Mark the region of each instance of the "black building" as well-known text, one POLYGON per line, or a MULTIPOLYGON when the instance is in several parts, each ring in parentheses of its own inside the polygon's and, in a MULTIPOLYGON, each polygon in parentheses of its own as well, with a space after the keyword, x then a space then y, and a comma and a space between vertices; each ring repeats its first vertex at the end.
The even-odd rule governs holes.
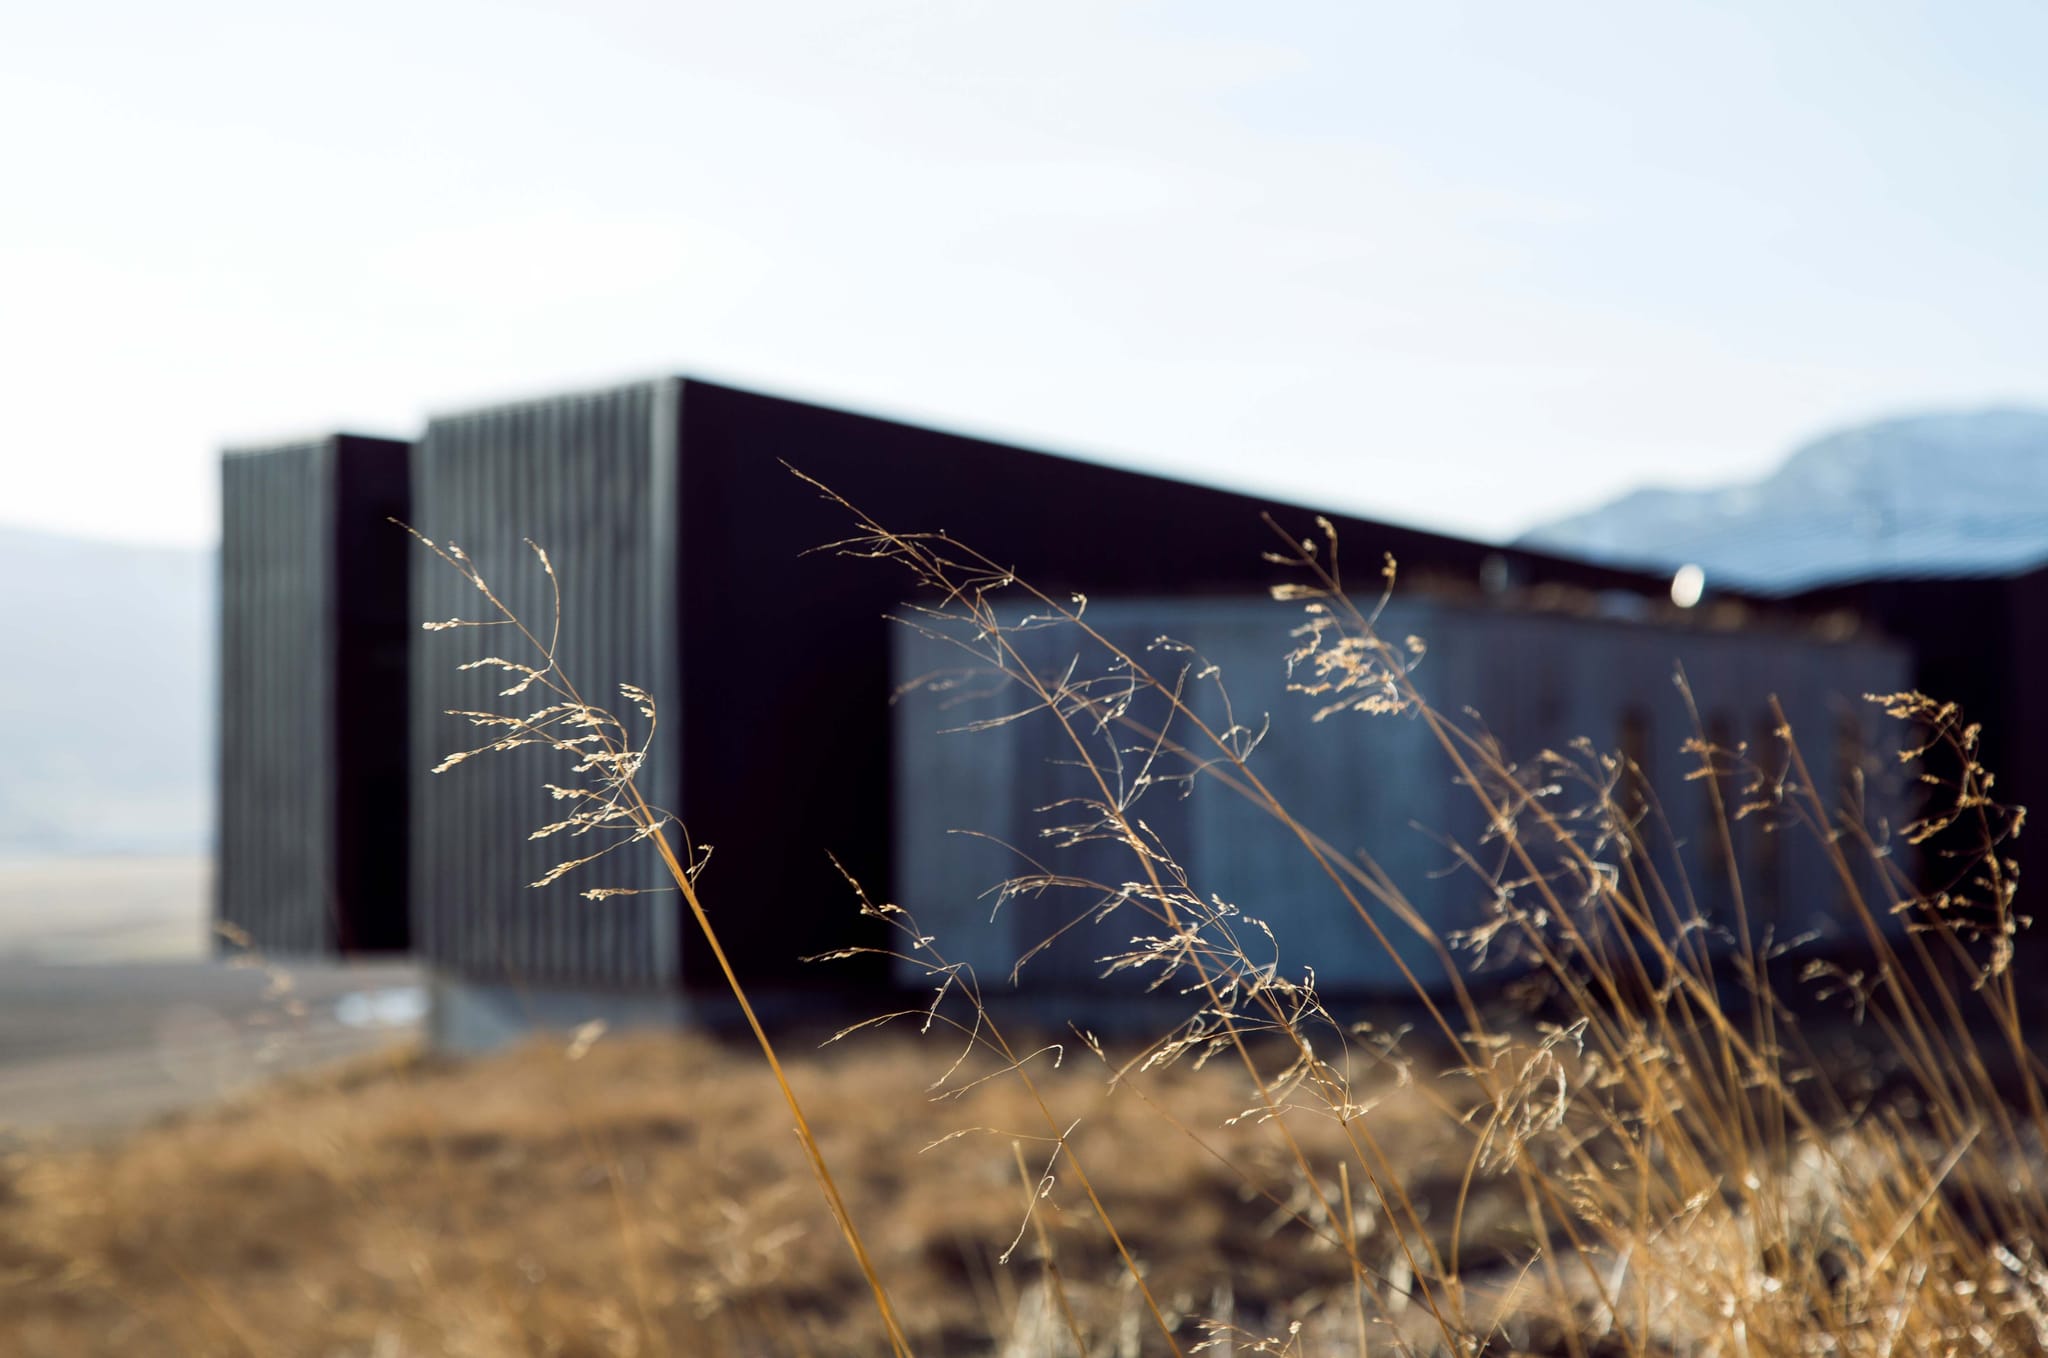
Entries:
POLYGON ((229 452, 223 459, 217 917, 227 933, 277 953, 404 951, 411 943, 405 885, 408 838, 405 667, 411 627, 407 606, 408 543, 386 520, 408 514, 408 444, 382 439, 338 435, 310 442, 229 452))
MULTIPOLYGON (((1273 542, 1262 512, 1300 532, 1314 531, 1308 511, 1251 497, 686 379, 668 380, 433 419, 416 448, 413 518, 429 538, 458 543, 529 618, 546 614, 547 586, 520 538, 548 547, 564 594, 564 665, 588 695, 636 682, 662 698, 662 731, 648 775, 651 798, 677 810, 693 839, 716 847, 702 886, 744 979, 759 987, 881 982, 883 970, 805 968, 801 957, 863 940, 852 897, 828 853, 880 896, 892 889, 891 611, 912 589, 900 567, 815 551, 852 530, 849 515, 791 474, 798 467, 894 529, 943 530, 1047 589, 1176 597, 1255 593, 1285 575, 1261 557, 1273 542)), ((471 733, 442 712, 481 705, 502 683, 454 667, 500 645, 491 634, 454 632, 415 641, 413 900, 417 951, 436 968, 473 982, 534 987, 593 985, 695 990, 713 981, 708 958, 692 945, 673 894, 584 901, 576 892, 593 884, 655 885, 659 870, 621 855, 544 889, 527 886, 568 855, 558 842, 525 839, 554 809, 536 773, 468 765, 440 777, 424 772, 471 733)), ((1368 521, 1337 520, 1345 551, 1373 568, 1390 551, 1407 577, 1623 594, 1641 608, 1667 588, 1662 580, 1368 521)), ((418 617, 474 616, 475 592, 444 565, 421 553, 414 574, 418 617)))
MULTIPOLYGON (((817 550, 853 531, 852 517, 790 471, 813 476, 893 530, 943 531, 1044 589, 1132 601, 1244 598, 1290 576, 1269 561, 1268 513, 1292 533, 1316 531, 1310 511, 1239 494, 687 379, 668 379, 433 418, 415 445, 345 437, 227 457, 225 491, 221 919, 279 952, 412 951, 435 974, 438 1035, 460 1045, 590 1013, 684 1019, 720 1002, 724 989, 673 893, 583 898, 590 887, 659 888, 664 875, 641 844, 541 888, 530 885, 579 849, 574 840, 528 838, 562 813, 544 784, 564 779, 559 761, 534 749, 488 755, 436 775, 441 757, 489 738, 447 711, 505 706, 503 672, 459 667, 490 655, 529 660, 507 628, 420 631, 421 622, 489 616, 473 587, 385 519, 402 517, 435 542, 459 546, 527 622, 552 629, 553 590, 561 592, 560 665, 589 700, 618 707, 621 682, 645 687, 662 705, 642 788, 713 852, 700 887, 749 990, 799 1003, 837 988, 871 990, 891 984, 880 960, 807 967, 805 956, 883 939, 861 916, 834 858, 879 898, 902 890, 901 808, 917 796, 891 746, 896 626, 885 619, 915 589, 900 566, 817 550), (548 550, 555 576, 544 574, 525 539, 548 550)), ((1607 627, 1674 613, 1667 579, 1358 519, 1334 519, 1346 558, 1375 583, 1382 553, 1399 560, 1404 590, 1506 616, 1522 606, 1607 627)), ((1813 606, 1729 598, 1685 616, 1696 647, 1801 623, 1813 606)), ((1601 713, 1588 734, 1604 739, 1617 714, 1601 713)))

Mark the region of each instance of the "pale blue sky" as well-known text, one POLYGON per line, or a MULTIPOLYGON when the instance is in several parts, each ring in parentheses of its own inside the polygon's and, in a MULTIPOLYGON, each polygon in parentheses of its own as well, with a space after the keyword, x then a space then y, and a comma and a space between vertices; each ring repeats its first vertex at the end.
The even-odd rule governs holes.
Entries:
POLYGON ((0 365, 8 393, 0 521, 176 543, 213 536, 216 446, 343 425, 405 434, 429 412, 679 369, 1373 515, 1495 537, 1647 480, 1693 483, 1757 474, 1801 439, 1846 422, 1914 409, 2048 401, 2048 7, 2031 4, 1202 4, 828 2, 739 4, 362 0, 316 9, 234 0, 169 5, 15 6, 0 29, 0 365))

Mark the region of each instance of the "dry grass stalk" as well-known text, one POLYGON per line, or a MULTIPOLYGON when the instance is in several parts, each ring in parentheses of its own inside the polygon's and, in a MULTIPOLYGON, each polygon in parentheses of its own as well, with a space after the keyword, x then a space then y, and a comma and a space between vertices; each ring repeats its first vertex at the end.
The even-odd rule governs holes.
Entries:
MULTIPOLYGON (((559 863, 532 884, 543 887, 629 843, 650 842, 690 912, 774 1077, 832 1214, 868 1282, 894 1353, 904 1358, 911 1352, 888 1296, 773 1043, 731 965, 694 885, 701 858, 686 864, 668 836, 676 818, 646 801, 637 782, 658 720, 654 697, 632 684, 621 684, 621 692, 646 722, 645 734, 635 743, 621 718, 586 701, 558 662, 562 609, 559 582, 545 549, 528 542, 553 591, 553 616, 545 643, 499 596, 465 553, 452 542, 445 548, 406 526, 416 539, 477 589, 492 615, 482 619, 453 619, 425 624, 429 631, 474 626, 509 626, 532 649, 533 663, 493 657, 470 662, 461 668, 497 667, 515 678, 499 697, 516 697, 536 687, 555 701, 523 715, 478 710, 449 712, 498 733, 490 742, 446 757, 434 770, 440 773, 477 754, 538 745, 569 757, 576 783, 549 786, 552 793, 572 807, 567 817, 533 832, 532 839, 560 833, 620 832, 604 849, 559 863)), ((620 894, 620 888, 594 888, 590 896, 620 894)))
MULTIPOLYGON (((858 528, 842 550, 906 567, 921 594, 902 620, 967 647, 972 663, 1021 697, 1010 719, 1051 722, 1090 789, 1057 809, 1043 860, 1002 889, 1003 910, 1080 896, 1060 930, 1137 920, 1101 969, 1190 1003, 1170 1032, 1135 1049, 1011 1032, 980 986, 899 903, 853 899, 896 931, 891 953, 932 987, 915 1025, 959 1039, 916 1125, 912 1046, 869 1033, 832 1063, 802 1057, 794 1077, 725 969, 800 1140, 785 1160, 768 1125, 782 1117, 726 1079, 731 1055, 699 1039, 575 1040, 467 1071, 415 1063, 144 1135, 121 1147, 17 1160, 0 1177, 0 1313, 0 1334, 20 1352, 255 1351, 273 1335, 293 1351, 739 1354, 967 1349, 976 1332, 1020 1353, 1829 1354, 2048 1352, 2048 1195, 2042 1181, 2048 1121, 2018 968, 2017 811, 2001 807, 1961 714, 1916 694, 1885 695, 1928 799, 1918 821, 1887 828, 1858 788, 1835 800, 1819 789, 1784 719, 1763 747, 1690 742, 1733 888, 1727 915, 1709 920, 1671 864, 1671 823, 1628 760, 1583 744, 1517 762, 1475 722, 1434 709, 1418 674, 1419 642, 1379 635, 1390 562, 1361 606, 1339 572, 1336 540, 1279 537, 1301 615, 1289 663, 1311 719, 1417 721, 1484 813, 1483 839, 1450 847, 1496 905, 1484 928, 1444 937, 1370 856, 1342 853, 1277 799, 1259 774, 1259 728, 1204 720, 1190 689, 1219 681, 1185 647, 1121 648, 1088 622, 1085 600, 1049 597, 944 535, 895 534, 849 507, 858 528), (1371 1029, 1340 1015, 1241 908, 1207 894, 1139 814, 1144 796, 1201 778, 1233 790, 1288 830, 1372 945, 1402 962, 1420 1027, 1371 1029), (1735 824, 1811 836, 1829 857, 1865 955, 1785 979, 1791 953, 1742 898, 1735 824), (847 1241, 852 1267, 817 1244, 786 1184, 800 1155, 847 1241), (1541 1009, 1507 1007, 1467 976, 1504 955, 1523 968, 1541 1009), (1066 628, 1094 668, 1034 669, 1019 633, 1066 628), (1058 853, 1095 842, 1117 846, 1130 869, 1119 881, 1064 871, 1058 853), (1398 931, 1420 938, 1446 978, 1438 989, 1401 961, 1398 931), (1038 1281, 1012 1286, 999 1246, 1031 1241, 1038 1281), (1891 850, 1910 841, 1945 875, 1922 891, 1891 850), (814 1081, 836 1116, 814 1129, 793 1086, 814 1081)), ((598 843, 542 877, 552 882, 627 843, 652 843, 722 967, 725 959, 695 891, 701 860, 637 787, 656 713, 651 696, 624 688, 647 731, 585 701, 556 664, 560 613, 543 642, 452 547, 436 550, 480 590, 488 616, 432 625, 512 627, 530 653, 475 662, 507 673, 506 698, 545 694, 538 711, 461 713, 489 737, 441 765, 534 744, 569 757, 575 775, 551 789, 567 813, 535 834, 598 843)))
MULTIPOLYGON (((1253 1112, 1297 1167, 1310 1234, 1344 1219, 1333 1206, 1355 1167, 1392 1238, 1391 1252, 1369 1261, 1347 1242, 1353 1274, 1395 1350, 1421 1350, 1411 1311, 1426 1313, 1430 1348, 1465 1354, 1543 1320, 1561 1351, 1862 1352, 2006 1348, 2034 1335, 2030 1251, 2048 1223, 2040 1175, 2048 1124, 2013 973, 2016 869, 2006 848, 2022 817, 1992 800, 1973 732, 1950 709, 1913 694, 1877 698, 1910 728, 1909 762, 1948 756, 1957 772, 1921 775, 1941 796, 1903 838, 1961 842, 1953 886, 1922 894, 1890 853, 1884 829, 1822 795, 1780 713, 1781 760, 1694 740, 1708 796, 1739 773, 1746 801, 1715 809, 1721 822, 1765 815, 1822 843, 1870 959, 1861 975, 1814 974, 1850 987, 1893 1088, 1863 1091, 1808 1046, 1812 997, 1785 993, 1772 971, 1786 945, 1753 926, 1738 888, 1729 920, 1707 921, 1658 850, 1670 829, 1629 763, 1586 746, 1518 768, 1485 733, 1434 708, 1414 676, 1419 643, 1386 639, 1345 588, 1328 524, 1321 542, 1282 536, 1277 559, 1304 577, 1279 593, 1307 609, 1290 662, 1318 720, 1403 717, 1423 723, 1490 826, 1487 867, 1474 845, 1460 852, 1495 888, 1497 919, 1473 938, 1442 938, 1369 859, 1340 856, 1278 803, 1258 776, 1244 728, 1208 726, 1186 693, 1209 669, 1166 642, 1171 670, 1117 645, 1087 622, 1085 600, 1052 598, 944 535, 895 534, 828 492, 859 525, 840 550, 905 566, 925 597, 902 620, 964 648, 1022 699, 1003 719, 1053 722, 1095 791, 1061 807, 1056 844, 1106 840, 1127 849, 1134 881, 1084 881, 1043 868, 1009 885, 1011 899, 1075 889, 1094 899, 1084 918, 1137 913, 1157 931, 1104 967, 1147 971, 1197 998, 1198 1013, 1143 1057, 1144 1068, 1228 1051, 1246 1075, 1253 1112), (1430 944, 1451 978, 1449 1009, 1410 973, 1418 1001, 1478 1096, 1462 1104, 1433 1084, 1448 1131, 1466 1138, 1468 1164, 1448 1238, 1419 1212, 1343 1062, 1325 1055, 1311 1035, 1345 1035, 1305 978, 1288 981, 1250 955, 1237 912, 1205 898, 1133 809, 1148 785, 1217 777, 1290 828, 1373 939, 1394 951, 1365 903, 1370 898, 1430 944), (1489 1016, 1452 962, 1454 948, 1514 948, 1551 986, 1558 1022, 1534 1030, 1489 1016), (1530 1248, 1471 1267, 1464 1218, 1473 1183, 1491 1174, 1518 1185, 1530 1248), (1023 630, 1067 628, 1100 669, 1036 673, 1015 640, 1023 630), (1303 1152, 1289 1115, 1308 1110, 1340 1127, 1351 1156, 1335 1186, 1303 1152), (1277 1074, 1253 1055, 1254 1036, 1291 1046, 1291 1061, 1277 1074), (1515 1275, 1513 1314, 1488 1307, 1502 1292, 1485 1273, 1515 1275)), ((976 1041, 988 1019, 975 987, 907 922, 904 953, 969 1001, 976 1041)))

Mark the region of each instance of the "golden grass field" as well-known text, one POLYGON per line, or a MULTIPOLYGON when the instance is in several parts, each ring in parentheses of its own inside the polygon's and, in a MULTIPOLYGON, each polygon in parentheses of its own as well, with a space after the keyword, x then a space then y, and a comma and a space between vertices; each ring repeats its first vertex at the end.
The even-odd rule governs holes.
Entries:
MULTIPOLYGON (((1449 938, 1365 855, 1336 851, 1266 791, 1235 732, 1206 726, 1175 679, 1096 633, 1080 612, 940 535, 898 535, 862 518, 850 553, 901 563, 935 602, 920 616, 965 622, 977 660, 1063 730, 1098 792, 1062 803, 1060 840, 1120 846, 1129 880, 1084 881, 1040 870, 1010 891, 1081 890, 1130 940, 1103 967, 1150 979, 1164 1008, 1152 1041, 1121 1047, 1005 1029, 977 986, 897 904, 859 897, 863 913, 896 930, 897 965, 944 996, 929 1037, 869 1026, 832 1045, 756 1023, 740 977, 724 973, 750 1042, 580 1032, 466 1064, 402 1053, 269 1089, 105 1143, 15 1150, 0 1173, 0 1354, 894 1355, 1131 1358, 1147 1354, 1710 1356, 2048 1353, 2048 1083, 2014 842, 2025 812, 1999 804, 1972 725, 1951 705, 1917 694, 1880 695, 1920 791, 1901 821, 1872 815, 1860 776, 1819 787, 1781 713, 1760 743, 1687 742, 1733 898, 1726 918, 1706 920, 1671 867, 1670 824, 1631 757, 1581 745, 1515 760, 1481 729, 1433 707, 1412 677, 1416 642, 1383 638, 1311 540, 1289 546, 1306 619, 1288 663, 1324 716, 1416 721, 1485 815, 1494 889, 1485 925, 1449 938), (1206 893, 1138 816, 1111 770, 1132 755, 1222 781, 1294 833, 1370 947, 1406 929, 1442 963, 1447 984, 1403 997, 1411 1027, 1363 1027, 1335 1000, 1255 959, 1236 909, 1206 893), (1833 870, 1846 949, 1793 955, 1745 912, 1731 825, 1754 816, 1772 834, 1811 835, 1833 870), (1095 656, 1094 675, 1033 673, 1008 634, 1020 600, 1095 656), (1460 961, 1473 938, 1515 961, 1517 1003, 1460 961), (1142 689, 1167 706, 1171 729, 1134 719, 1128 696, 1142 689), (1943 866, 1926 881, 1902 866, 1901 843, 1943 866)), ((439 766, 529 746, 558 757, 560 820, 534 833, 600 845, 564 859, 545 883, 628 843, 657 850, 689 929, 724 968, 716 921, 697 891, 701 852, 637 784, 656 717, 654 696, 624 684, 625 717, 585 697, 466 556, 427 544, 477 589, 483 616, 429 627, 505 626, 531 650, 469 662, 504 673, 510 708, 466 713, 482 742, 439 766)))
MULTIPOLYGON (((400 1046, 109 1139, 19 1147, 0 1158, 0 1353, 30 1358, 141 1354, 308 1355, 836 1355, 891 1351, 863 1277, 818 1193, 782 1099, 752 1046, 694 1034, 586 1034, 460 1061, 400 1046)), ((1890 1175, 1892 1155, 1940 1154, 1905 1127, 1869 1119, 1775 1171, 1809 1260, 1774 1260, 1732 1213, 1696 1209, 1646 1240, 1645 1286, 1671 1290, 1672 1309, 1632 1336, 1601 1316, 1592 1288, 1566 1278, 1564 1313, 1538 1277, 1526 1179, 1498 1163, 1477 1173, 1457 1217, 1485 1120, 1446 1124, 1444 1099, 1484 1107, 1471 1077, 1370 1038, 1354 1045, 1349 1128, 1308 1097, 1289 1097, 1280 1119, 1324 1183, 1349 1188, 1349 1201, 1328 1212, 1271 1122, 1246 1115, 1243 1073, 1221 1062, 1108 1075, 1116 1054, 1073 1041, 1031 1059, 1036 1093, 984 1058, 957 1068, 958 1038, 896 1025, 825 1046, 785 1039, 784 1061, 915 1353, 950 1355, 1149 1355, 1170 1350, 1075 1177, 1084 1168, 1184 1352, 1449 1353, 1428 1307, 1447 1303, 1446 1269, 1414 1279, 1401 1262, 1458 1247, 1456 1306, 1491 1354, 1638 1354, 1827 1351, 1785 1336, 1882 1335, 1873 1318, 1823 1314, 1833 1295, 1802 1296, 1807 1269, 1832 1277, 1823 1249, 1865 1267, 1875 1247, 1843 1166, 1890 1175), (1719 1295, 1784 1324, 1772 1346, 1754 1346, 1659 1274, 1695 1268, 1708 1296, 1719 1295), (1378 1163, 1399 1168, 1406 1227, 1356 1168, 1365 1127, 1378 1163), (1050 1145, 1038 1096, 1068 1132, 1046 1183, 1050 1145)), ((1937 1215, 1968 1215, 1967 1194, 2014 1190, 1979 1166, 1893 1225, 1926 1230, 1910 1278, 1950 1269, 1950 1300, 1971 1301, 1970 1259, 1937 1215)), ((2007 1287, 2007 1314, 1968 1343, 1855 1344, 1850 1352, 2040 1352, 2039 1335, 2007 1287)), ((1253 1044, 1262 1069, 1276 1077, 1290 1054, 1274 1041, 1253 1044)), ((1536 1150, 1588 1203, 1602 1190, 1536 1150)), ((1834 1061, 1870 1048, 1845 1028, 1834 1061)))
MULTIPOLYGON (((397 1051, 100 1144, 15 1152, 0 1162, 0 1353, 57 1358, 99 1354, 837 1354, 887 1351, 862 1279, 813 1186, 783 1104, 754 1052, 694 1035, 605 1036, 577 1054, 559 1040, 464 1064, 397 1051)), ((1044 1324, 1047 1249, 1098 1353, 1155 1351, 1114 1257, 1062 1166, 1035 1214, 1016 1159, 1020 1148, 1036 1180, 1048 1156, 1037 1112, 1014 1080, 992 1080, 951 1099, 928 1090, 957 1052, 942 1039, 880 1034, 789 1058, 789 1070, 920 1353, 988 1353, 1044 1324)), ((1262 1128, 1224 1123, 1240 1110, 1237 1088, 1220 1070, 1177 1067, 1109 1093, 1100 1060, 1072 1045, 1059 1069, 1033 1062, 1060 1117, 1080 1120, 1072 1151, 1102 1172, 1104 1199, 1157 1294, 1180 1317, 1227 1313, 1278 1333, 1294 1315, 1349 1308, 1351 1272, 1344 1252, 1298 1239, 1299 1176, 1262 1128), (1166 1128, 1154 1104, 1169 1105, 1200 1139, 1166 1128)), ((1428 1112, 1412 1091, 1395 1091, 1373 1114, 1442 1218, 1465 1153, 1433 1136, 1428 1112)), ((1311 1153, 1335 1161, 1343 1139, 1334 1122, 1299 1120, 1311 1153)), ((1361 1184, 1358 1230, 1375 1230, 1361 1184)))

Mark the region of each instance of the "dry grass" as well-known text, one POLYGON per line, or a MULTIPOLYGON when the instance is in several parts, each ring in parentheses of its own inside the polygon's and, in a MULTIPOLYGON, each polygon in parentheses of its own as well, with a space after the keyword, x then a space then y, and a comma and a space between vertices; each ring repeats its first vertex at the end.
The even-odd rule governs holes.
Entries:
MULTIPOLYGON (((1392 1252, 1337 1231, 1356 1285, 1350 1348, 1465 1354, 1514 1348, 1578 1354, 2006 1352, 2047 1349, 2048 1105, 2018 982, 2017 838, 2025 812, 1998 804, 1972 727, 1950 706, 1914 693, 1872 696, 1898 724, 1917 797, 1891 809, 1857 775, 1831 793, 1818 787, 1783 715, 1765 750, 1691 740, 1696 782, 1731 857, 1734 820, 1762 816, 1776 832, 1812 835, 1833 868, 1859 965, 1815 965, 1790 985, 1782 946, 1752 922, 1732 860, 1723 866, 1733 902, 1709 919, 1678 866, 1670 824, 1635 764, 1587 745, 1515 758, 1473 721, 1438 710, 1414 676, 1423 643, 1377 631, 1396 573, 1389 559, 1362 601, 1347 588, 1329 524, 1320 540, 1279 534, 1273 560, 1298 576, 1275 594, 1305 610, 1288 665, 1314 719, 1418 722, 1484 815, 1485 835, 1460 853, 1491 899, 1493 919, 1461 937, 1443 936, 1369 856, 1340 854, 1269 793, 1252 759, 1256 732, 1208 725, 1186 695, 1213 670, 1169 638, 1134 654, 1088 624, 1085 599, 1053 598, 944 534, 898 534, 841 502, 859 526, 841 550, 906 568, 918 592, 903 621, 961 649, 975 670, 1014 697, 1010 719, 1045 722, 1094 788, 1049 809, 1049 848, 1105 842, 1125 850, 1128 880, 1077 880, 1054 864, 1012 883, 1013 892, 1077 891, 1097 920, 1117 915, 1145 933, 1107 964, 1191 997, 1195 1012, 1146 1057, 1152 1066, 1193 1058, 1234 1062, 1274 1149, 1294 1164, 1309 1236, 1356 1211, 1351 1182, 1390 1229, 1392 1252), (1410 978, 1460 1087, 1418 1083, 1465 1162, 1466 1184, 1495 1183, 1519 1205, 1524 1234, 1514 1286, 1502 1288, 1495 1253, 1471 1240, 1463 1195, 1448 1226, 1409 1191, 1415 1169, 1353 1081, 1342 1024, 1312 985, 1258 963, 1243 913, 1202 890, 1142 819, 1141 797, 1192 778, 1219 779, 1291 831, 1359 924, 1360 946, 1390 946, 1375 905, 1434 950, 1452 984, 1441 998, 1410 978), (1531 1033, 1482 1010, 1459 950, 1513 951, 1545 987, 1552 1023, 1531 1033), (1833 991, 1868 1035, 1845 1064, 1819 1049, 1831 1022, 1808 1023, 1819 990, 1833 991), (1017 632, 1058 627, 1084 659, 1057 672, 1033 671, 1017 632), (1298 1138, 1304 1110, 1342 1128, 1346 1155, 1334 1174, 1298 1138), (1248 1049, 1254 1033, 1291 1049, 1292 1062, 1276 1073, 1248 1049)), ((894 906, 880 909, 902 927, 902 958, 980 1010, 976 983, 894 906)), ((1307 1329, 1264 1341, 1217 1316, 1233 1336, 1290 1352, 1341 1341, 1336 1307, 1307 1329)), ((1188 1332, 1153 1310, 1164 1349, 1188 1352, 1188 1332)))
MULTIPOLYGON (((1281 538, 1303 624, 1290 663, 1313 719, 1419 722, 1485 814, 1485 842, 1462 847, 1495 906, 1485 928, 1443 938, 1369 856, 1340 854, 1265 790, 1246 730, 1210 728, 1185 696, 1206 671, 1183 647, 1131 655, 1090 627, 1082 601, 1051 598, 944 536, 898 534, 860 516, 848 552, 905 567, 920 598, 905 621, 956 642, 1025 719, 1047 723, 1094 789, 1054 807, 1041 863, 1012 893, 1069 893, 1132 944, 1104 964, 1186 1000, 1168 1033, 1125 1052, 1070 1039, 1062 1057, 991 1015, 974 976, 896 902, 859 900, 933 987, 925 1040, 857 1032, 831 1056, 791 1060, 756 1026, 761 1069, 701 1038, 579 1041, 468 1068, 410 1062, 91 1151, 15 1163, 0 1211, 14 1343, 27 1352, 639 1353, 1364 1354, 1995 1354, 2048 1351, 2048 1102, 2018 979, 2017 812, 2000 806, 1959 714, 1918 694, 1885 697, 1927 799, 1900 825, 1858 786, 1817 789, 1789 729, 1767 750, 1690 745, 1729 854, 1744 817, 1815 837, 1834 866, 1861 958, 1795 979, 1736 891, 1729 916, 1707 920, 1672 866, 1668 825, 1630 761, 1586 746, 1514 759, 1479 729, 1430 705, 1406 641, 1388 641, 1336 571, 1336 542, 1281 538), (1206 893, 1141 819, 1140 799, 1195 777, 1220 779, 1292 831, 1369 948, 1409 929, 1458 977, 1446 992, 1416 985, 1412 1035, 1362 1030, 1312 984, 1257 962, 1244 915, 1206 893), (1487 1004, 1462 981, 1479 947, 1521 959, 1541 1006, 1519 1015, 1487 1004), (1034 673, 1013 639, 1017 627, 1068 629, 1091 667, 1034 673), (1121 850, 1121 880, 1063 872, 1060 851, 1093 844, 1121 850), (1921 848, 1935 884, 1909 877, 1904 844, 1921 848)), ((450 759, 539 744, 568 757, 564 819, 541 832, 593 843, 543 880, 602 857, 608 845, 653 841, 714 953, 686 835, 635 786, 647 739, 576 691, 547 643, 506 615, 533 654, 489 660, 529 708, 469 713, 487 743, 450 759)), ((625 689, 645 732, 656 718, 650 696, 625 689)), ((496 608, 497 598, 452 547, 449 558, 496 608)))
MULTIPOLYGON (((559 1041, 464 1065, 403 1054, 135 1134, 116 1146, 15 1154, 0 1177, 0 1353, 59 1356, 152 1353, 369 1354, 838 1354, 888 1351, 864 1282, 816 1195, 786 1113, 756 1055, 697 1036, 606 1036, 576 1060, 559 1041)), ((806 1101, 920 1352, 985 1353, 1016 1325, 1043 1275, 1035 1231, 1009 1266, 997 1264, 1027 1218, 1011 1137, 989 1131, 923 1147, 962 1127, 1030 1129, 1038 1114, 1014 1081, 986 1081, 957 1099, 929 1100, 933 1065, 951 1059, 931 1041, 884 1035, 792 1059, 790 1076, 806 1101)), ((1172 1070, 1110 1095, 1092 1058, 1074 1057, 1041 1077, 1048 1098, 1080 1125, 1074 1149, 1117 1170, 1103 1185, 1108 1206, 1173 1314, 1210 1314, 1226 1278, 1239 1314, 1279 1323, 1344 1291, 1350 1275, 1341 1250, 1302 1244, 1280 1206, 1296 1196, 1296 1178, 1253 1125, 1222 1126, 1239 1108, 1233 1083, 1216 1071, 1172 1070), (1143 1095, 1173 1107, 1224 1160, 1163 1126, 1143 1095)), ((1107 1353, 1138 1312, 1098 1231, 1062 1182, 1037 1216, 1089 1333, 1107 1353)), ((1377 1112, 1446 1210, 1462 1159, 1428 1140, 1430 1114, 1410 1089, 1377 1112)), ((1342 1138, 1331 1125, 1305 1133, 1319 1159, 1334 1160, 1342 1138)), ((1024 1143, 1036 1173, 1043 1150, 1024 1143)))

